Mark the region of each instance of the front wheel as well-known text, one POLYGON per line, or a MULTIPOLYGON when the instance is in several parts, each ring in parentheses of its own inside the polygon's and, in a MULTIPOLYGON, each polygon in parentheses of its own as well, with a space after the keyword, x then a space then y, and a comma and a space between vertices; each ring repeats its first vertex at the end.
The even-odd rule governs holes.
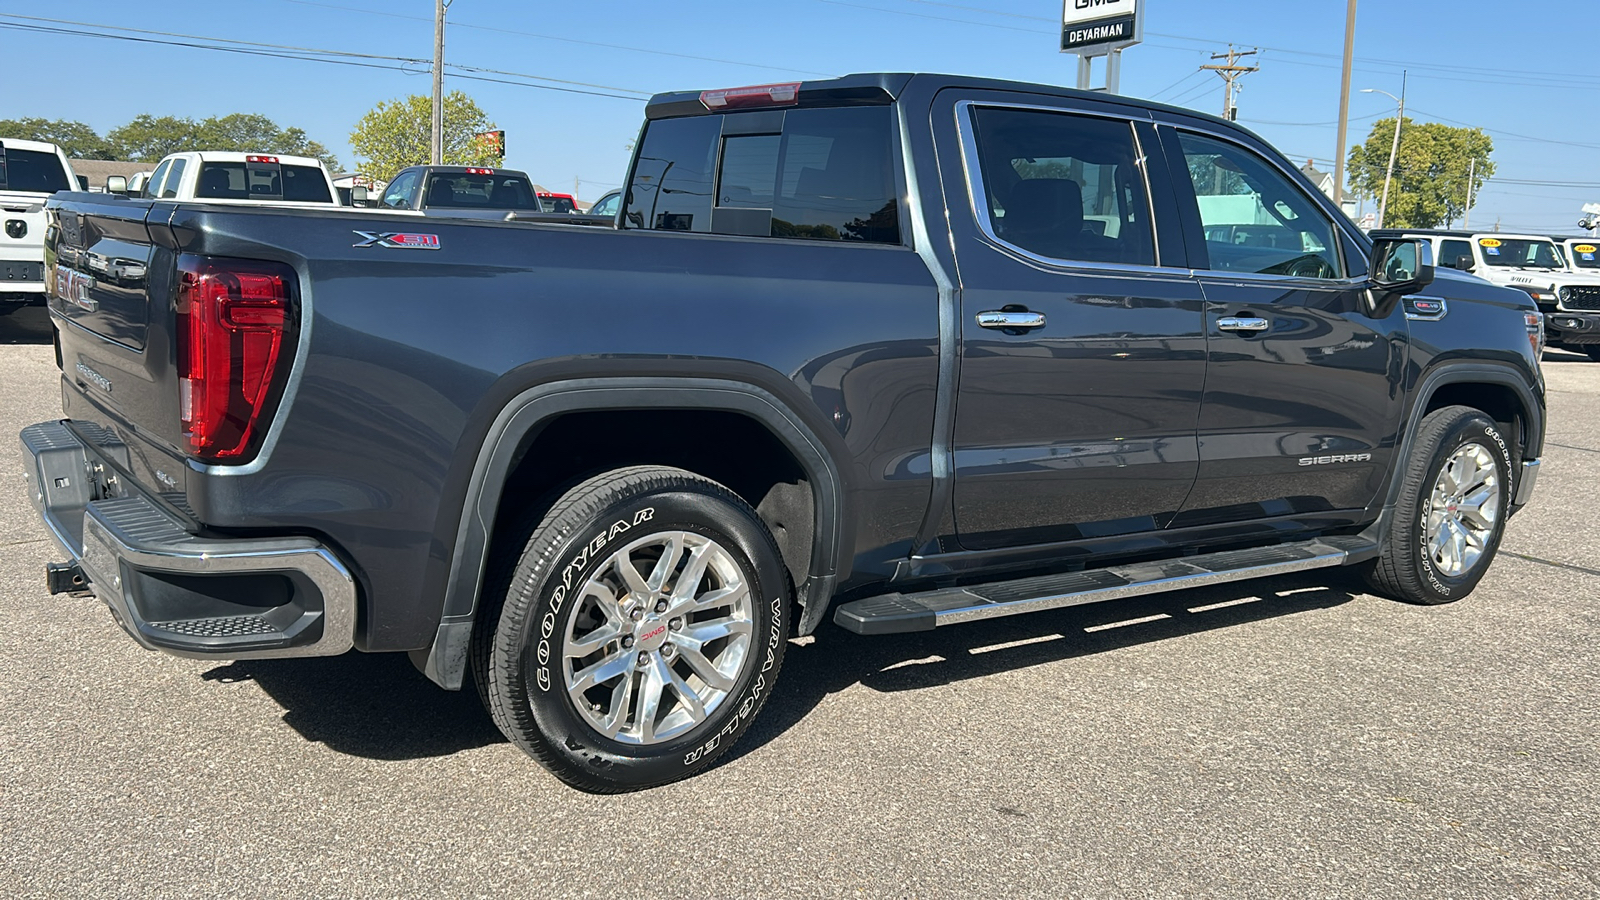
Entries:
POLYGON ((1490 565, 1501 541, 1512 494, 1512 464, 1510 447, 1496 424, 1478 409, 1453 405, 1431 412, 1420 424, 1410 458, 1400 475, 1403 479, 1393 518, 1377 559, 1368 564, 1363 574, 1375 592, 1395 599, 1422 604, 1441 604, 1456 601, 1471 593, 1490 565))
POLYGON ((566 782, 583 790, 610 794, 660 785, 698 773, 729 748, 749 725, 771 691, 783 657, 792 594, 788 574, 768 529, 746 502, 719 484, 680 469, 635 467, 602 474, 569 490, 532 529, 510 577, 499 587, 494 627, 480 627, 473 652, 474 673, 492 715, 508 738, 566 782))

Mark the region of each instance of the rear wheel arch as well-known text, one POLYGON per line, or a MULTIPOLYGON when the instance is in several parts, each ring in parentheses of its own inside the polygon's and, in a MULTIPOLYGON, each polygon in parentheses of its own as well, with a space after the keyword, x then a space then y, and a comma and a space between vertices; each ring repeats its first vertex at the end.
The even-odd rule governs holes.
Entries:
MULTIPOLYGON (((414 661, 430 679, 451 690, 462 686, 473 625, 504 501, 516 497, 532 502, 531 493, 545 494, 615 465, 668 464, 675 458, 669 453, 614 454, 587 459, 587 464, 527 478, 543 447, 595 422, 615 424, 622 417, 658 418, 678 412, 695 422, 748 423, 736 439, 755 438, 770 442, 756 451, 781 447, 802 478, 797 484, 775 480, 767 496, 744 497, 774 528, 802 607, 794 618, 800 633, 807 633, 820 623, 846 560, 845 471, 823 437, 778 395, 754 384, 718 378, 649 376, 579 379, 542 384, 523 391, 505 405, 488 430, 470 477, 445 586, 441 620, 431 648, 412 652, 414 661), (786 525, 807 510, 811 518, 804 532, 786 525)), ((761 476, 741 479, 725 465, 691 465, 685 469, 726 484, 737 493, 761 482, 761 476)))

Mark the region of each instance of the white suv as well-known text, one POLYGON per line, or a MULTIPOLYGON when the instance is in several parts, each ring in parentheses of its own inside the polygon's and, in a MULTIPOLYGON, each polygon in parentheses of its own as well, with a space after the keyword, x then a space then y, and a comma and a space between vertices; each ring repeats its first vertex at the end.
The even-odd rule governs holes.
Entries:
POLYGON ((66 155, 55 144, 0 137, 0 316, 29 303, 44 303, 45 283, 43 272, 45 225, 44 202, 57 191, 79 190, 79 183, 66 155))
POLYGON ((140 196, 157 199, 196 200, 210 202, 287 205, 337 206, 338 196, 331 175, 319 159, 275 154, 205 151, 175 153, 163 158, 144 185, 140 196))
POLYGON ((1600 275, 1572 269, 1555 242, 1547 236, 1473 232, 1416 230, 1373 231, 1372 238, 1399 237, 1426 239, 1432 242, 1438 266, 1464 270, 1496 284, 1519 289, 1531 295, 1543 313, 1550 346, 1585 354, 1600 362, 1600 275))

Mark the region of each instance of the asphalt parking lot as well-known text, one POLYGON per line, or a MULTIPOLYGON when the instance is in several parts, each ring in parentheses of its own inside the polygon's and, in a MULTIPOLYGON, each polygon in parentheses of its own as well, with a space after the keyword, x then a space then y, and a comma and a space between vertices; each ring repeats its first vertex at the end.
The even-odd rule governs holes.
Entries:
POLYGON ((1600 897, 1600 525, 1594 520, 1594 473, 1600 470, 1600 365, 1560 352, 1547 357, 1551 432, 1535 505, 1512 522, 1500 560, 1475 595, 1453 606, 1419 609, 1364 595, 1327 572, 974 625, 925 636, 864 639, 831 628, 794 647, 764 717, 724 764, 691 781, 639 794, 598 798, 568 789, 500 738, 472 692, 440 692, 399 655, 227 664, 181 660, 139 650, 97 601, 49 597, 41 573, 56 554, 23 494, 14 434, 58 413, 59 393, 45 316, 28 309, 0 321, 0 688, 0 893, 25 897, 776 896, 1392 897, 1600 897))

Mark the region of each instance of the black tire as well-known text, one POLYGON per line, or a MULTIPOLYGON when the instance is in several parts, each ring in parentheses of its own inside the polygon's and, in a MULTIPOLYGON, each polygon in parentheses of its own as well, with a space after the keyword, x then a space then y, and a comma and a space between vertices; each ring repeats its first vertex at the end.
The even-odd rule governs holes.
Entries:
POLYGON ((1600 362, 1600 344, 1589 344, 1587 345, 1581 345, 1580 349, 1590 360, 1600 362))
MULTIPOLYGON (((720 484, 682 470, 662 467, 632 467, 593 477, 565 492, 534 525, 524 524, 526 540, 513 565, 504 559, 491 570, 472 653, 473 675, 490 713, 507 738, 571 786, 597 793, 617 793, 663 785, 699 773, 730 748, 751 723, 771 692, 782 662, 794 591, 773 538, 750 505, 720 484), (709 541, 748 588, 748 601, 724 618, 748 617, 750 632, 745 642, 735 635, 705 644, 707 659, 738 645, 743 653, 727 657, 736 672, 719 674, 733 686, 713 690, 675 648, 704 621, 693 613, 671 620, 671 631, 662 635, 668 619, 650 606, 639 627, 593 651, 602 660, 651 657, 649 663, 609 679, 632 680, 622 703, 635 711, 619 720, 640 728, 645 718, 687 729, 652 744, 643 732, 635 743, 608 737, 589 719, 616 698, 601 682, 581 696, 591 708, 581 711, 567 689, 565 664, 569 629, 590 628, 577 639, 594 636, 613 623, 593 594, 581 594, 590 578, 621 580, 612 554, 644 538, 682 533, 684 543, 709 541), (681 692, 660 690, 661 712, 654 718, 643 715, 633 696, 644 688, 645 671, 673 673, 716 697, 704 703, 704 719, 696 722, 681 692), (634 653, 628 648, 649 646, 652 653, 634 653)), ((632 609, 634 591, 614 594, 615 607, 632 609)), ((714 585, 724 576, 709 568, 693 585, 714 585)), ((682 567, 673 567, 674 582, 682 578, 692 553, 684 550, 682 567)))
POLYGON ((1411 455, 1399 477, 1403 478, 1393 517, 1382 544, 1380 556, 1366 565, 1362 573, 1375 593, 1406 602, 1435 605, 1458 601, 1471 593, 1491 565, 1502 538, 1513 492, 1511 447, 1497 425, 1481 411, 1466 406, 1450 406, 1432 412, 1420 423, 1411 455), (1433 489, 1447 463, 1460 447, 1473 443, 1488 450, 1497 479, 1497 515, 1477 562, 1456 575, 1448 574, 1428 552, 1424 526, 1431 511, 1433 489))

